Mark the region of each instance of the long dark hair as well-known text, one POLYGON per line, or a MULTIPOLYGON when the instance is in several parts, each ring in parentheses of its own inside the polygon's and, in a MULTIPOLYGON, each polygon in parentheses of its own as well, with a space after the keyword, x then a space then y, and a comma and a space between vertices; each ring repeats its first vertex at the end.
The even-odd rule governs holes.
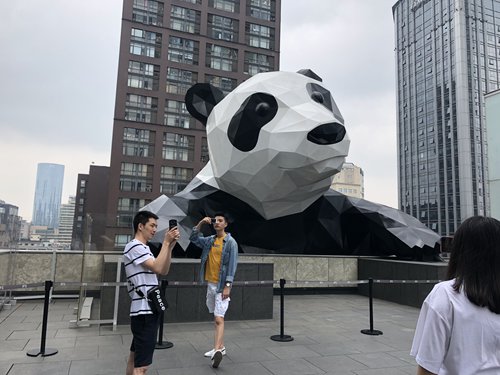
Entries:
POLYGON ((493 218, 479 216, 475 216, 465 220, 455 232, 451 246, 451 252, 448 270, 448 279, 456 278, 453 287, 457 293, 462 287, 468 299, 474 304, 481 307, 486 307, 495 314, 500 314, 500 221, 493 218))

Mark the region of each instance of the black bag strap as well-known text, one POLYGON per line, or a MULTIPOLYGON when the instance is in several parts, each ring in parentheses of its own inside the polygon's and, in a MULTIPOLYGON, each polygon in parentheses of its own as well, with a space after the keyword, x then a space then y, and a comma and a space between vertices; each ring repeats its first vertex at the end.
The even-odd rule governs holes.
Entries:
POLYGON ((140 297, 145 299, 148 300, 147 296, 145 296, 143 292, 139 289, 130 281, 129 282, 130 284, 135 291, 140 297))

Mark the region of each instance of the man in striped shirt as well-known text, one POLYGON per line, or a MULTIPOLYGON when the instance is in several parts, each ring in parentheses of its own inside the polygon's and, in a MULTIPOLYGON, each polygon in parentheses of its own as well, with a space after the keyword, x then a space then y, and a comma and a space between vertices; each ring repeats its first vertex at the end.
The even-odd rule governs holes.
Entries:
POLYGON ((156 259, 147 244, 156 233, 158 216, 148 211, 140 211, 134 216, 133 225, 135 235, 133 240, 126 245, 123 254, 123 260, 128 283, 128 291, 132 300, 130 309, 131 327, 133 337, 125 375, 132 375, 145 374, 152 361, 159 321, 159 315, 152 312, 146 296, 149 290, 158 286, 158 274, 164 275, 168 273, 171 262, 172 250, 179 237, 178 227, 170 228, 165 234, 160 252, 156 259))

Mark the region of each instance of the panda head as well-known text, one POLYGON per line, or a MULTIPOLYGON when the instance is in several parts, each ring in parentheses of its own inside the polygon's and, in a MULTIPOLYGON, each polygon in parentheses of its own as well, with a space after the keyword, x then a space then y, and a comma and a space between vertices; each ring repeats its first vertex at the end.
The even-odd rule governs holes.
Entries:
POLYGON ((249 203, 266 218, 278 217, 294 212, 302 211, 329 188, 333 175, 340 170, 348 152, 349 141, 344 124, 344 120, 329 91, 323 86, 320 78, 310 70, 304 70, 297 73, 287 72, 270 72, 257 74, 241 84, 224 98, 221 91, 207 84, 196 84, 186 93, 186 107, 192 115, 206 125, 211 168, 219 188, 249 203))

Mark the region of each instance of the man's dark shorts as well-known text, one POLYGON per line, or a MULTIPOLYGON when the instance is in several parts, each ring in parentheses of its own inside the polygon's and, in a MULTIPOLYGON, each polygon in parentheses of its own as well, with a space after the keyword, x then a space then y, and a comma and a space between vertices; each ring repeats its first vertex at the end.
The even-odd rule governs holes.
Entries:
POLYGON ((153 353, 155 348, 157 332, 159 321, 159 316, 156 314, 143 314, 145 315, 131 316, 131 329, 133 336, 132 345, 131 343, 130 351, 135 353, 134 360, 134 367, 136 368, 152 365, 153 353))

